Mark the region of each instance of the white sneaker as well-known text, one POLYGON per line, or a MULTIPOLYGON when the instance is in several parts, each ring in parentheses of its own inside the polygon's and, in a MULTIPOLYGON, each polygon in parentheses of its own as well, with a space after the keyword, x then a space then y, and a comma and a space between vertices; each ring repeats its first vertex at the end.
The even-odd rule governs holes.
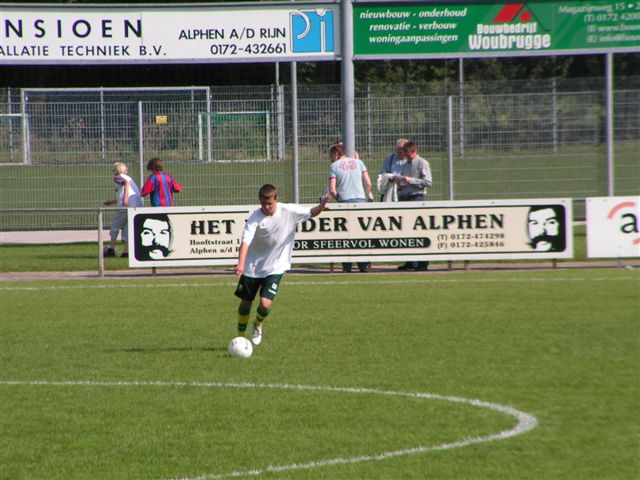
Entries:
POLYGON ((253 344, 257 346, 261 343, 262 339, 262 325, 260 324, 258 325, 254 323, 253 328, 252 336, 251 340, 253 344))

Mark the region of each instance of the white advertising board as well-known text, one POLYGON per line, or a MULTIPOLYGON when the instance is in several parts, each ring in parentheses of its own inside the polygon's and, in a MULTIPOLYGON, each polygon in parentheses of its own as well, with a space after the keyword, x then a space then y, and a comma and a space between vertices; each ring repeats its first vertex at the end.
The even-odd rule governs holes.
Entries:
POLYGON ((0 5, 0 64, 69 64, 92 63, 179 62, 186 63, 300 60, 335 60, 340 50, 339 8, 335 3, 319 4, 301 4, 277 6, 271 5, 226 6, 222 4, 167 6, 95 5, 80 6, 26 5, 0 5))
MULTIPOLYGON (((292 263, 318 263, 360 261, 453 260, 528 259, 560 259, 573 257, 572 213, 570 199, 525 200, 332 204, 318 216, 298 225, 292 263)), ((137 267, 235 265, 245 221, 257 206, 232 206, 228 207, 195 207, 141 208, 129 210, 129 266, 137 267)))
POLYGON ((640 196, 634 197, 594 197, 586 199, 587 233, 587 255, 591 258, 609 258, 640 257, 640 196))

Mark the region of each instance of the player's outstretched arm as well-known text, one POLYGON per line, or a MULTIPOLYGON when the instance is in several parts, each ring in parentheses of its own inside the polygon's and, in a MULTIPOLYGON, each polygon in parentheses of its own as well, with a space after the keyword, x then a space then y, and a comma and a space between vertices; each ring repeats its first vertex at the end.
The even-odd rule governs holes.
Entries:
POLYGON ((311 216, 314 217, 318 215, 324 210, 326 209, 326 204, 328 203, 329 199, 329 195, 324 195, 326 196, 323 196, 319 204, 311 208, 311 216))

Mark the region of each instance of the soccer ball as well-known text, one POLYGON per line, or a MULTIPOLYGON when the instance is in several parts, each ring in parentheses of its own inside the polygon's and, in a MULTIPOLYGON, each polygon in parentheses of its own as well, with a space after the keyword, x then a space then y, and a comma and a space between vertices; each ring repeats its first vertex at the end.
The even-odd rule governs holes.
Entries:
POLYGON ((253 348, 251 341, 244 337, 238 336, 230 341, 228 348, 228 352, 231 357, 249 358, 252 354, 253 348))

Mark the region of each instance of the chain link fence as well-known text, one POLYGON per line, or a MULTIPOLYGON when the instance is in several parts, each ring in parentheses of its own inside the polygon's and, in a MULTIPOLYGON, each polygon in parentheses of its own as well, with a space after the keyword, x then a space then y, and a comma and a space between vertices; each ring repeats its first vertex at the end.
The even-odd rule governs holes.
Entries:
MULTIPOLYGON (((282 201, 293 201, 297 183, 300 203, 316 203, 328 183, 328 147, 341 137, 340 85, 298 86, 298 157, 294 166, 291 94, 288 85, 254 87, 181 87, 121 89, 0 89, 0 231, 95 228, 95 219, 79 214, 18 215, 13 209, 62 209, 95 208, 114 196, 110 165, 115 161, 125 161, 134 180, 143 183, 147 159, 157 156, 165 160, 165 167, 184 187, 175 204, 183 206, 253 204, 261 184, 272 183, 280 188, 282 201)), ((591 78, 566 81, 453 82, 418 85, 358 85, 355 94, 357 152, 369 168, 374 183, 384 157, 393 151, 396 139, 402 137, 415 141, 432 166, 434 183, 428 198, 436 200, 572 197, 576 202, 576 217, 584 216, 584 197, 607 195, 606 109, 604 79, 591 78)), ((617 78, 614 90, 614 193, 619 196, 640 194, 640 77, 617 78)))

